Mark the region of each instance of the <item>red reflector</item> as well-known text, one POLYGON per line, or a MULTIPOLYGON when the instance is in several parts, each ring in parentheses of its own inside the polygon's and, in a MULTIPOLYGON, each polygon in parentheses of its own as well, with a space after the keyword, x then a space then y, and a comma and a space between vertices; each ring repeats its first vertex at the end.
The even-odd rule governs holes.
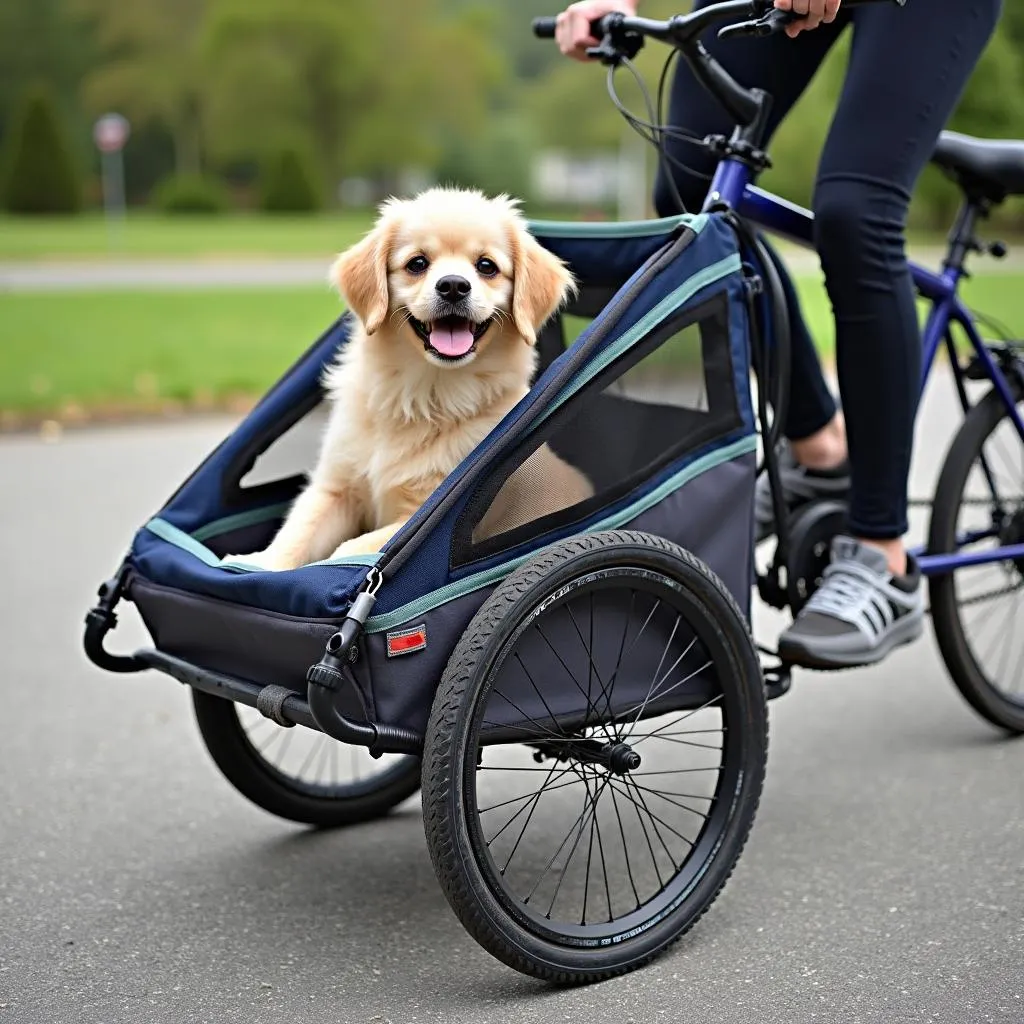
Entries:
POLYGON ((423 649, 426 645, 426 628, 424 624, 411 629, 387 634, 386 639, 388 657, 409 653, 423 649))

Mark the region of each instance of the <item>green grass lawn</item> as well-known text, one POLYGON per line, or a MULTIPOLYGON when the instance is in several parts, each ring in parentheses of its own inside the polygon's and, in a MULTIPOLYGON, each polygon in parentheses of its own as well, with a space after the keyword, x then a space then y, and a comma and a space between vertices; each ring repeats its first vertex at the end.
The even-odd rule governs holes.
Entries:
MULTIPOLYGON (((17 217, 0 215, 0 261, 16 261, 121 259, 134 257, 155 258, 253 258, 305 256, 323 258, 348 246, 366 231, 373 220, 373 211, 331 211, 312 216, 272 216, 238 213, 215 216, 167 216, 133 209, 115 233, 109 229, 101 213, 91 212, 75 217, 17 217)), ((571 219, 579 214, 555 210, 524 208, 526 215, 542 219, 571 219)), ((917 234, 913 239, 914 244, 943 243, 942 237, 917 234)))
MULTIPOLYGON (((0 293, 0 426, 54 416, 71 420, 89 413, 117 413, 186 406, 211 408, 254 397, 272 383, 341 311, 338 298, 327 287, 271 290, 219 290, 187 292, 0 293)), ((975 278, 965 286, 965 300, 1013 327, 1024 329, 1024 273, 975 278)), ((805 314, 825 356, 831 353, 833 336, 827 299, 817 278, 798 278, 805 314)))
POLYGON ((210 407, 262 392, 342 311, 337 296, 326 288, 178 292, 26 293, 0 294, 0 408, 9 420, 55 414, 73 418, 84 410, 113 413, 128 410, 147 410, 178 403, 210 407))
POLYGON ((110 232, 101 214, 87 214, 76 218, 0 217, 0 260, 33 261, 48 259, 78 259, 144 257, 182 258, 308 256, 323 258, 349 246, 370 226, 372 213, 332 213, 309 217, 240 215, 163 217, 155 214, 131 212, 116 234, 110 232))

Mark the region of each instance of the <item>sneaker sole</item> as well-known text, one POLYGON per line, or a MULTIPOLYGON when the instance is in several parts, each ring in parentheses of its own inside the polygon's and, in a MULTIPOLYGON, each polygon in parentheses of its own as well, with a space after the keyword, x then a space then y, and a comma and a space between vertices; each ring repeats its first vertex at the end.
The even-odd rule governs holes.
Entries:
POLYGON ((824 652, 811 649, 798 640, 779 643, 778 656, 786 665, 822 670, 836 670, 861 667, 876 664, 897 648, 913 642, 922 635, 924 628, 924 613, 918 615, 908 616, 894 626, 880 643, 869 650, 824 652))

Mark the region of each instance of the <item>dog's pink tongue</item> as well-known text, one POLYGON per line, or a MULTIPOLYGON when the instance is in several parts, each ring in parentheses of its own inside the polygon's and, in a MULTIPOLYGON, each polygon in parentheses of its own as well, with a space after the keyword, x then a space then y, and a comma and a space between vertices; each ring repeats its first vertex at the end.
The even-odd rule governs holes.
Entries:
POLYGON ((467 322, 464 326, 454 326, 435 323, 432 327, 430 334, 430 345, 445 356, 457 357, 467 354, 473 346, 474 342, 473 333, 467 322))

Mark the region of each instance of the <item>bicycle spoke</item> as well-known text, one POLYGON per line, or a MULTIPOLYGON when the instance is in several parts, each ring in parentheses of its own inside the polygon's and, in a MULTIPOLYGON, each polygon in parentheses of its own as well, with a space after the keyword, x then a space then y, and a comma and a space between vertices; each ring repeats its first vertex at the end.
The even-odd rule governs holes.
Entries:
POLYGON ((658 687, 686 656, 696 643, 696 637, 694 637, 686 648, 659 680, 658 675, 681 619, 681 616, 677 616, 676 622, 673 627, 668 643, 656 670, 647 694, 629 728, 631 730, 637 723, 658 687))
POLYGON ((1019 598, 1009 605, 1007 618, 1004 624, 1004 654, 1000 665, 999 678, 1003 678, 1011 648, 1010 644, 1015 633, 1009 628, 1016 617, 1016 613, 1018 610, 1019 598))
POLYGON ((588 673, 588 686, 586 696, 588 707, 587 715, 584 719, 583 728, 588 727, 591 707, 598 713, 597 705, 591 699, 592 677, 596 677, 601 691, 600 696, 606 697, 606 702, 610 701, 610 696, 606 694, 605 687, 596 668, 592 655, 592 638, 593 616, 591 610, 591 644, 588 646, 572 612, 571 604, 567 602, 565 607, 574 628, 587 655, 589 664, 588 673))
MULTIPOLYGON (((636 801, 632 801, 635 813, 641 826, 652 861, 658 882, 660 888, 664 888, 665 884, 661 876, 660 870, 651 840, 647 828, 639 811, 636 801)), ((669 859, 675 868, 674 861, 669 854, 669 859)), ((662 840, 662 845, 664 848, 664 843, 662 840)), ((612 784, 614 789, 614 782, 612 784)))
MULTIPOLYGON (((635 747, 646 740, 659 735, 662 730, 669 728, 680 723, 700 711, 705 709, 713 704, 720 699, 722 695, 718 694, 704 704, 697 708, 687 712, 680 717, 667 724, 660 729, 654 731, 643 736, 631 744, 635 747)), ((697 671, 702 671, 705 666, 697 671)))
MULTIPOLYGON (((661 604, 660 597, 655 602, 637 634, 633 639, 625 655, 620 660, 620 666, 623 659, 631 653, 661 604)), ((609 688, 613 685, 619 670, 618 666, 609 681, 609 688)), ((610 704, 608 710, 610 714, 610 704)))
POLYGON ((327 741, 322 737, 318 737, 315 741, 310 744, 310 749, 297 773, 296 777, 301 778, 311 763, 314 756, 320 748, 320 745, 327 741))
MULTIPOLYGON (((629 607, 626 614, 622 637, 615 666, 612 672, 609 685, 612 685, 621 667, 627 634, 635 603, 636 592, 630 587, 630 600, 629 607)), ((606 704, 606 715, 611 713, 610 696, 606 704)))
POLYGON ((513 701, 496 687, 492 687, 492 692, 506 701, 515 711, 521 715, 528 721, 538 726, 540 730, 538 735, 547 737, 558 740, 565 738, 543 726, 535 719, 524 711, 513 701))
MULTIPOLYGON (((545 916, 550 919, 561 886, 569 870, 569 866, 582 838, 583 832, 587 826, 585 822, 581 826, 566 860, 565 865, 560 875, 545 916)), ((592 796, 585 777, 584 782, 587 795, 587 808, 590 818, 591 825, 596 814, 597 798, 592 796)), ((604 782, 598 796, 606 784, 604 782)))
POLYGON ((618 806, 615 787, 613 785, 610 790, 614 809, 619 828, 620 837, 622 842, 624 855, 626 864, 626 870, 636 903, 635 907, 639 909, 641 902, 640 897, 634 880, 625 837, 625 832, 618 806))
MULTIPOLYGON (((590 876, 595 834, 595 827, 597 820, 596 813, 591 819, 587 858, 585 870, 584 883, 584 889, 580 925, 586 925, 586 914, 589 892, 590 876)), ((589 792, 589 783, 587 786, 589 792)))
MULTIPOLYGON (((547 791, 547 783, 555 772, 558 766, 556 761, 549 769, 545 769, 548 779, 534 795, 532 805, 527 805, 515 812, 496 834, 485 842, 488 847, 525 811, 527 806, 530 806, 530 810, 522 829, 501 873, 503 874, 516 850, 541 796, 547 791)), ((561 778, 573 769, 571 765, 561 769, 557 778, 561 778)), ((570 780, 574 782, 579 780, 570 780)))
MULTIPOLYGON (((536 794, 532 793, 528 793, 512 798, 476 810, 482 815, 491 811, 510 805, 519 801, 532 799, 536 794)), ((565 787, 576 784, 579 780, 573 779, 567 782, 562 782, 557 785, 544 787, 544 791, 550 793, 565 787)), ((567 766, 566 771, 570 770, 567 766)))
POLYGON ((558 723, 550 708, 533 678, 527 669, 517 650, 514 657, 533 688, 544 707, 555 729, 558 730, 558 723))
POLYGON ((717 729, 705 729, 685 730, 681 732, 673 733, 665 733, 660 730, 650 733, 630 733, 633 737, 638 739, 642 737, 658 734, 659 738, 705 734, 720 734, 726 732, 721 727, 717 729))
MULTIPOLYGON (((708 815, 677 800, 672 799, 672 795, 639 784, 634 781, 633 785, 640 791, 646 792, 693 814, 703 820, 707 819, 708 815)), ((714 797, 697 797, 697 799, 706 799, 714 803, 714 797)))
MULTIPOLYGON (((538 633, 558 660, 573 683, 587 701, 587 711, 584 719, 585 723, 589 718, 592 709, 596 712, 598 709, 592 705, 588 695, 552 644, 537 622, 536 627, 538 633)), ((605 731, 605 735, 611 738, 605 731)), ((598 727, 602 728, 598 722, 598 727)))
MULTIPOLYGON (((677 836, 691 847, 694 845, 693 842, 683 835, 662 819, 651 812, 645 806, 645 809, 652 820, 658 822, 671 832, 677 836)), ((628 780, 632 777, 632 772, 629 775, 622 777, 628 780)), ((609 779, 613 778, 609 775, 609 779)), ((630 798, 634 804, 636 803, 630 798)), ((615 788, 613 783, 613 789, 615 788)))
MULTIPOLYGON (((589 807, 589 801, 584 809, 570 827, 568 832, 545 867, 533 888, 524 900, 521 901, 525 904, 528 903, 545 877, 561 851, 569 840, 573 832, 580 824, 586 814, 589 807)), ((602 793, 607 781, 602 784, 602 793)))
POLYGON ((710 744, 706 744, 694 741, 667 736, 663 734, 652 734, 647 736, 656 735, 658 739, 672 743, 702 749, 717 751, 722 750, 721 746, 710 744))
MULTIPOLYGON (((628 791, 631 786, 636 790, 637 796, 645 812, 652 820, 655 833, 665 853, 673 867, 674 872, 678 872, 681 865, 677 865, 673 856, 666 844, 656 823, 659 819, 650 811, 645 798, 628 775, 623 777, 628 791)), ((637 808, 638 818, 640 817, 639 812, 639 807, 634 799, 634 804, 637 808)), ((671 826, 668 826, 672 832, 671 826)))
POLYGON ((604 851, 603 841, 601 836, 599 816, 595 816, 599 855, 601 860, 602 874, 605 887, 608 912, 608 922, 612 921, 613 914, 611 904, 610 886, 608 881, 607 866, 604 851))

